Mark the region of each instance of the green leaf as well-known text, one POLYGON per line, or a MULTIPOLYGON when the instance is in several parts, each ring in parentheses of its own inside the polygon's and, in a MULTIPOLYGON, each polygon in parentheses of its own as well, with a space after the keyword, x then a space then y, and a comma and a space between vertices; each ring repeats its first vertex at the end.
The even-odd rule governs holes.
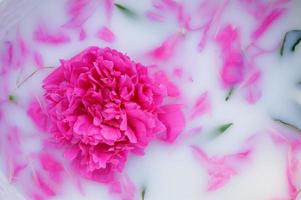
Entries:
POLYGON ((296 126, 292 124, 277 118, 273 118, 274 121, 279 123, 289 128, 293 129, 298 132, 301 132, 301 129, 296 126))
POLYGON ((141 191, 141 199, 144 200, 145 199, 146 187, 143 187, 141 191))
POLYGON ((295 51, 296 47, 300 42, 301 41, 301 37, 297 39, 297 40, 293 45, 291 49, 291 51, 295 51))
POLYGON ((228 101, 230 99, 234 92, 235 88, 233 87, 231 87, 227 93, 226 98, 225 96, 225 101, 228 101))
POLYGON ((293 30, 286 32, 285 36, 284 36, 280 50, 280 55, 282 56, 286 53, 290 52, 294 52, 295 51, 297 46, 301 41, 301 30, 293 30))
POLYGON ((9 95, 8 98, 9 101, 14 102, 16 101, 16 97, 13 95, 9 95))
POLYGON ((223 133, 233 125, 233 123, 227 123, 225 124, 224 124, 218 127, 217 130, 218 133, 221 134, 223 133))
POLYGON ((135 17, 138 15, 130 9, 126 7, 123 5, 116 3, 114 3, 115 7, 121 11, 121 12, 130 17, 135 17))

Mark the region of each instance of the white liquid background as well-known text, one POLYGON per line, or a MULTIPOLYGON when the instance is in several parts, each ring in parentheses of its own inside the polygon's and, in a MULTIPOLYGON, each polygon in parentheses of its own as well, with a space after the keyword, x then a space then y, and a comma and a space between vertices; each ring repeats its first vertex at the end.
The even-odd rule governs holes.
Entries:
MULTIPOLYGON (((169 63, 159 63, 161 67, 171 72, 171 67, 175 65, 184 66, 184 76, 192 76, 193 83, 183 79, 174 79, 181 89, 185 98, 186 105, 192 105, 197 97, 205 90, 209 90, 212 102, 212 112, 194 121, 187 121, 188 128, 198 124, 203 126, 202 133, 184 141, 181 136, 174 145, 169 145, 156 141, 151 143, 143 157, 130 156, 127 162, 125 170, 136 185, 138 190, 137 199, 140 199, 139 188, 143 185, 147 186, 145 200, 270 200, 274 197, 287 197, 287 189, 285 171, 285 149, 274 145, 268 138, 263 136, 257 144, 255 150, 247 164, 242 167, 239 174, 235 176, 222 188, 213 192, 206 192, 207 172, 193 156, 189 144, 198 144, 211 155, 220 155, 229 154, 237 151, 249 137, 258 132, 264 135, 264 130, 275 125, 270 116, 275 116, 300 126, 301 116, 298 100, 300 96, 296 84, 301 78, 301 47, 297 48, 295 53, 281 58, 277 51, 258 58, 257 64, 263 72, 263 77, 261 86, 263 95, 259 102, 254 105, 248 105, 239 92, 235 93, 229 102, 224 101, 225 91, 221 89, 218 76, 218 72, 221 62, 218 46, 210 40, 201 53, 195 50, 200 37, 198 33, 188 34, 178 57, 169 63), (226 122, 233 122, 234 126, 225 134, 212 140, 205 139, 212 128, 226 122)), ((172 22, 163 24, 151 22, 143 18, 143 13, 151 6, 151 2, 146 0, 131 0, 127 1, 117 1, 128 6, 138 13, 141 18, 137 20, 129 19, 117 10, 113 11, 113 18, 110 26, 116 37, 116 42, 109 46, 127 54, 134 60, 145 63, 141 55, 161 42, 169 35, 178 30, 176 22, 172 22)), ((57 66, 61 58, 69 58, 91 44, 103 47, 109 45, 94 36, 104 22, 105 15, 102 8, 98 9, 85 26, 88 36, 86 40, 78 42, 76 33, 69 31, 73 39, 71 43, 57 47, 52 47, 33 43, 29 45, 43 54, 45 66, 57 66)), ((38 19, 42 19, 54 27, 62 23, 62 19, 66 19, 63 8, 63 1, 58 0, 40 1, 29 1, 32 8, 27 11, 26 5, 23 10, 26 14, 19 23, 19 28, 27 41, 31 41, 31 33, 38 19)), ((288 11, 281 19, 276 21, 260 40, 259 44, 267 49, 272 48, 281 41, 285 32, 289 30, 301 28, 301 0, 290 1, 288 11)), ((119 197, 109 195, 105 186, 89 181, 82 180, 86 196, 82 196, 74 185, 68 181, 64 185, 63 193, 52 199, 57 200, 113 200, 119 197)), ((230 6, 226 8, 222 21, 235 24, 241 28, 242 44, 248 44, 248 36, 255 27, 255 21, 233 0, 230 6)), ((50 72, 46 70, 38 73, 15 92, 20 104, 25 108, 32 95, 42 95, 41 80, 50 72)), ((33 124, 26 115, 26 111, 13 104, 5 107, 5 113, 12 124, 16 125, 26 133, 37 132, 33 124)), ((0 200, 18 200, 9 191, 15 194, 15 188, 6 182, 5 176, 0 175, 0 200)), ((18 23, 4 25, 0 19, 0 24, 2 40, 10 38, 16 30, 18 23)), ((22 74, 27 75, 34 70, 33 63, 28 62, 22 74)), ((15 72, 10 78, 12 91, 19 72, 15 72)), ((25 144, 29 150, 40 149, 39 145, 25 144)), ((195 1, 184 1, 189 4, 195 1)))

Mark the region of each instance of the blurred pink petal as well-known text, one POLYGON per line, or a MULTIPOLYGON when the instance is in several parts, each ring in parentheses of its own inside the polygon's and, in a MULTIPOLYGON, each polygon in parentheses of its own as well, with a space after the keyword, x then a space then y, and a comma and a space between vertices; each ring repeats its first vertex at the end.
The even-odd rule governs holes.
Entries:
POLYGON ((222 54, 223 61, 223 65, 220 72, 222 80, 223 85, 226 87, 232 87, 240 83, 244 80, 245 72, 245 67, 244 58, 242 53, 240 49, 240 37, 237 29, 235 28, 231 25, 227 25, 227 26, 220 30, 216 37, 216 42, 220 45, 222 54))
POLYGON ((83 29, 81 29, 79 33, 79 40, 82 41, 86 39, 87 35, 85 30, 83 29))
POLYGON ((165 40, 160 46, 155 48, 152 51, 151 49, 150 55, 154 58, 160 60, 166 60, 171 58, 174 54, 181 41, 183 40, 183 35, 179 33, 175 33, 165 39, 165 40))
POLYGON ((114 1, 112 0, 104 0, 105 6, 104 5, 105 9, 106 17, 108 22, 110 21, 112 17, 114 1))
POLYGON ((183 68, 181 67, 176 67, 173 71, 173 75, 179 78, 181 78, 182 77, 184 72, 183 73, 183 68))
POLYGON ((287 163, 286 172, 288 187, 289 191, 289 195, 291 199, 296 199, 301 186, 301 181, 300 183, 301 177, 301 161, 300 163, 301 155, 301 142, 293 140, 289 145, 287 153, 287 163), (299 156, 298 158, 298 154, 299 152, 299 156))
POLYGON ((261 90, 258 84, 261 77, 261 72, 258 70, 256 70, 250 74, 249 78, 245 81, 244 86, 246 89, 246 93, 245 97, 248 103, 253 104, 257 102, 260 98, 262 94, 261 90))
POLYGON ((244 78, 245 74, 244 61, 242 54, 242 53, 230 50, 228 55, 227 56, 224 61, 224 64, 221 70, 221 75, 223 84, 228 87, 230 87, 238 84, 242 82, 244 78))
POLYGON ((192 117, 192 119, 199 116, 203 115, 204 113, 209 111, 211 109, 211 105, 209 100, 208 91, 207 91, 203 93, 198 97, 194 106, 192 109, 191 119, 192 117))
POLYGON ((44 195, 49 196, 56 196, 56 192, 53 189, 44 179, 40 174, 39 172, 35 171, 34 171, 32 175, 33 175, 33 179, 35 183, 38 188, 44 195))
POLYGON ((165 85, 165 86, 167 90, 167 95, 172 97, 176 97, 180 96, 180 92, 178 87, 168 79, 167 75, 162 71, 159 71, 154 74, 154 77, 157 82, 162 84, 165 85))
POLYGON ((253 104, 255 103, 261 98, 262 94, 262 93, 258 86, 250 86, 252 87, 248 87, 246 91, 246 95, 245 97, 248 103, 253 104))
POLYGON ((208 180, 207 191, 211 191, 219 189, 229 182, 232 176, 236 175, 239 171, 235 165, 239 164, 240 162, 245 160, 249 158, 251 151, 247 149, 235 154, 232 154, 219 157, 209 157, 206 152, 201 149, 200 147, 193 145, 192 144, 192 149, 194 153, 198 159, 205 168, 207 171, 209 179, 208 180))
POLYGON ((6 169, 8 174, 8 178, 9 182, 12 182, 16 180, 21 171, 22 171, 27 167, 27 163, 23 157, 24 154, 21 141, 22 140, 19 129, 16 127, 8 127, 8 129, 4 133, 1 138, 1 139, 3 143, 3 147, 1 144, 1 150, 4 162, 4 166, 6 169))
POLYGON ((147 11, 145 14, 150 20, 159 22, 163 22, 165 19, 165 17, 160 13, 159 13, 152 11, 147 11))
POLYGON ((3 68, 2 67, 3 72, 7 72, 13 65, 14 53, 14 46, 12 42, 10 41, 5 41, 3 44, 3 50, 1 52, 0 57, 1 55, 0 63, 2 64, 3 68))
POLYGON ((264 32, 266 32, 266 31, 272 24, 276 20, 285 12, 285 9, 281 8, 277 8, 273 10, 263 19, 263 20, 252 34, 252 38, 255 40, 259 39, 264 32))
POLYGON ((39 52, 35 51, 33 53, 33 59, 35 64, 38 68, 42 68, 46 65, 44 65, 44 61, 42 56, 39 52))
POLYGON ((99 30, 97 34, 98 38, 104 41, 111 43, 115 41, 115 36, 113 32, 108 28, 104 26, 105 27, 103 27, 99 30))
POLYGON ((54 182, 59 183, 60 183, 61 179, 61 174, 63 170, 61 163, 60 163, 51 155, 47 153, 41 153, 39 156, 40 162, 42 166, 43 169, 49 173, 49 176, 54 182))
POLYGON ((70 42, 70 39, 68 35, 67 35, 62 31, 61 30, 55 31, 48 30, 48 28, 44 25, 40 23, 41 24, 38 24, 33 34, 34 34, 33 37, 36 42, 47 44, 56 45, 68 43, 70 42))
POLYGON ((62 26, 64 27, 77 29, 82 28, 83 24, 87 21, 94 12, 96 6, 92 5, 93 1, 89 0, 68 0, 66 3, 66 10, 67 14, 69 17, 68 21, 62 26))
POLYGON ((40 130, 45 131, 47 130, 47 116, 42 110, 41 106, 37 100, 36 99, 32 99, 29 104, 27 111, 28 116, 32 119, 35 124, 40 130))
POLYGON ((115 182, 115 184, 111 189, 116 190, 111 192, 120 193, 121 200, 134 200, 136 195, 137 191, 136 187, 128 175, 124 174, 121 174, 121 175, 118 182, 115 182))
POLYGON ((216 40, 222 49, 226 51, 227 50, 232 49, 233 45, 237 45, 237 41, 239 40, 239 34, 238 29, 231 25, 228 25, 226 26, 218 32, 217 37, 216 35, 216 40))
POLYGON ((17 67, 21 67, 24 66, 24 65, 29 54, 29 48, 26 43, 19 30, 17 31, 16 40, 17 47, 19 50, 19 56, 17 58, 16 65, 17 67))

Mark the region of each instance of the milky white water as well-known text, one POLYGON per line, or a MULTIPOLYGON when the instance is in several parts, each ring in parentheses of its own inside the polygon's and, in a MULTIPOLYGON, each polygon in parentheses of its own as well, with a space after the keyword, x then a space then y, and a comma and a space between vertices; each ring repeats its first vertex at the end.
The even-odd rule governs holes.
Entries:
MULTIPOLYGON (((281 57, 279 53, 279 45, 287 31, 301 28, 301 0, 290 1, 286 5, 287 11, 267 29, 257 43, 262 49, 278 49, 256 58, 256 65, 261 71, 260 85, 262 96, 255 104, 248 104, 244 97, 244 88, 239 86, 234 92, 229 101, 224 101, 228 91, 221 86, 219 71, 222 62, 220 50, 216 42, 209 39, 201 52, 197 48, 201 34, 197 32, 187 32, 184 41, 169 61, 155 61, 144 57, 146 53, 161 43, 167 37, 180 29, 174 18, 170 18, 162 24, 145 18, 144 13, 151 8, 151 1, 141 0, 117 1, 138 13, 136 18, 129 17, 114 7, 110 28, 117 38, 113 44, 97 39, 96 33, 106 20, 103 4, 95 3, 93 14, 84 26, 88 36, 85 40, 79 41, 77 31, 71 30, 64 31, 71 37, 71 42, 55 46, 35 43, 31 35, 37 23, 42 21, 50 30, 60 26, 67 19, 64 9, 64 1, 58 0, 47 1, 31 0, 26 3, 22 1, 10 4, 8 0, 0 3, 0 42, 14 40, 16 31, 20 31, 31 50, 40 53, 43 58, 44 66, 58 66, 60 58, 68 59, 86 47, 92 45, 102 47, 109 46, 127 54, 134 60, 147 64, 156 64, 170 75, 171 80, 178 85, 182 93, 181 103, 183 103, 185 113, 189 112, 200 94, 209 90, 211 110, 191 120, 188 116, 185 130, 172 145, 157 141, 152 141, 143 156, 130 156, 126 164, 125 171, 136 186, 137 192, 135 199, 141 199, 141 188, 146 187, 145 200, 272 200, 289 199, 286 172, 286 147, 274 143, 269 134, 274 131, 281 130, 283 134, 295 134, 300 137, 296 131, 274 122, 272 118, 283 120, 301 128, 301 94, 297 84, 301 79, 301 48, 297 47, 295 52, 281 57), (248 147, 252 147, 252 153, 248 159, 240 163, 232 162, 238 174, 233 175, 225 185, 213 191, 206 191, 208 178, 207 169, 192 152, 191 145, 197 145, 211 156, 220 156, 234 154, 248 147), (230 122, 234 124, 220 136, 213 137, 214 131, 218 126, 230 122), (172 76, 174 67, 183 68, 183 75, 179 77, 172 76), (189 134, 189 130, 199 126, 203 128, 194 134, 189 134), (7 15, 9 11, 16 12, 11 16, 7 15), (20 10, 17 14, 14 6, 20 10), (19 2, 24 6, 18 7, 19 2)), ((16 82, 25 78, 37 68, 32 58, 28 58, 24 67, 14 70, 7 75, 0 75, 0 83, 9 82, 8 88, 0 87, 1 100, 8 99, 7 95, 13 95, 17 102, 9 102, 0 106, 4 116, 0 122, 0 134, 4 134, 7 128, 5 124, 16 125, 24 136, 33 138, 20 141, 25 152, 38 152, 41 147, 38 130, 26 113, 27 106, 31 99, 42 95, 41 81, 53 69, 43 69, 36 73, 16 90, 16 82)), ((225 25, 230 23, 239 28, 241 35, 241 46, 246 47, 250 42, 250 33, 257 27, 257 22, 238 1, 230 0, 219 18, 214 21, 208 37, 213 37, 225 25)), ((84 195, 80 192, 72 178, 68 175, 56 196, 47 198, 53 200, 110 200, 121 199, 115 194, 110 194, 105 185, 79 178, 82 184, 84 195)), ((2 152, 0 161, 2 172, 0 176, 0 200, 30 199, 23 190, 25 184, 17 181, 9 183, 5 165, 4 152, 2 152)), ((183 1, 189 10, 194 8, 198 0, 183 1)), ((223 1, 214 0, 217 5, 222 5, 223 1)), ((4 45, 0 45, 0 49, 4 50, 4 45)), ((61 155, 59 148, 56 155, 61 155)), ((299 178, 299 190, 301 186, 299 178)), ((198 21, 197 17, 192 19, 198 21)))

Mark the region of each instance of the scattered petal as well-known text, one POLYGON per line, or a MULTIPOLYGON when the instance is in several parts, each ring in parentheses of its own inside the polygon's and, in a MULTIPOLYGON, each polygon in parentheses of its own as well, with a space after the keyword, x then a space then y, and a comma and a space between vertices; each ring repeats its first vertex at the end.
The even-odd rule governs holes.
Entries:
POLYGON ((100 39, 107 42, 111 43, 115 41, 115 36, 113 32, 108 28, 104 26, 105 27, 103 27, 99 30, 97 35, 99 39, 100 39))
POLYGON ((167 105, 161 107, 162 111, 163 112, 159 114, 159 118, 167 128, 166 133, 166 137, 165 135, 162 139, 167 142, 173 142, 183 130, 185 126, 185 118, 182 112, 181 111, 181 106, 179 105, 167 105))

